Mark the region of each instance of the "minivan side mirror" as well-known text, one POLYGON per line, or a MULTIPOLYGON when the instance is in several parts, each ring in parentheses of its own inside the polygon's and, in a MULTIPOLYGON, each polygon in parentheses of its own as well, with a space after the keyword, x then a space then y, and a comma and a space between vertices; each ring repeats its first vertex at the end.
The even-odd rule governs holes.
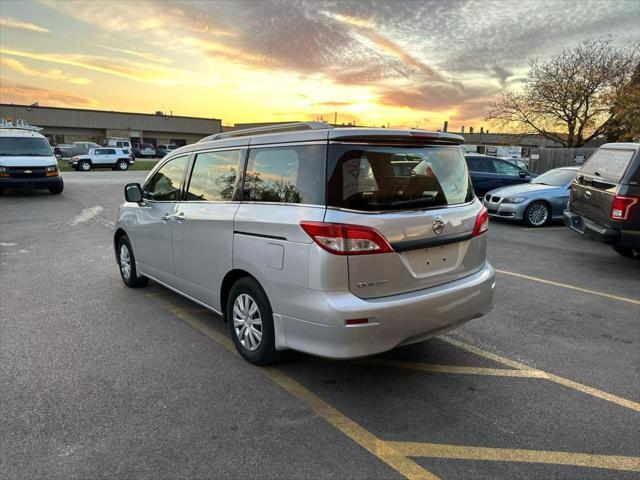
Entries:
POLYGON ((522 178, 526 178, 528 174, 528 172, 522 171, 519 172, 519 177, 522 178))
POLYGON ((140 184, 136 183, 130 183, 125 185, 124 190, 125 198, 127 202, 138 203, 142 201, 142 190, 140 184))

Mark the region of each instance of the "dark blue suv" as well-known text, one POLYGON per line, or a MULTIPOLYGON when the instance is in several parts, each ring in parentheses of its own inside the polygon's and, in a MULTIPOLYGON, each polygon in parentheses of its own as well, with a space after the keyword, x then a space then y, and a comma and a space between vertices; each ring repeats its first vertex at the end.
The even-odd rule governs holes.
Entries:
POLYGON ((474 190, 477 196, 481 198, 489 191, 501 187, 530 182, 536 175, 524 170, 510 162, 506 160, 486 155, 471 154, 465 156, 467 164, 474 190))

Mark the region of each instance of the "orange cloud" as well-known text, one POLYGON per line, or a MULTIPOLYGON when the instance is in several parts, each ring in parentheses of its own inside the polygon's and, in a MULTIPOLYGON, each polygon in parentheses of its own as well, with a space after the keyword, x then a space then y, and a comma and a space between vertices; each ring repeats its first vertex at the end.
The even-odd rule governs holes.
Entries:
POLYGON ((0 66, 6 67, 25 75, 32 77, 37 77, 68 82, 77 85, 84 85, 91 84, 93 80, 83 77, 74 77, 66 73, 59 69, 50 69, 45 72, 31 68, 18 60, 8 57, 0 57, 0 66))
POLYGON ((8 84, 3 80, 0 89, 0 96, 5 103, 9 103, 30 104, 36 102, 42 104, 46 104, 73 107, 91 107, 97 105, 98 102, 94 99, 87 97, 81 96, 68 92, 37 88, 26 85, 14 85, 8 84))

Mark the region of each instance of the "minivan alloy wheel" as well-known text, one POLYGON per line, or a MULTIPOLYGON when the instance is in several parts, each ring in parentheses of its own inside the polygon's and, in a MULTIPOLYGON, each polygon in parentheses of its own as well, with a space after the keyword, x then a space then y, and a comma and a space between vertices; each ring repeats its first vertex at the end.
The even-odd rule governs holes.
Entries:
POLYGON ((530 223, 535 226, 542 226, 548 220, 549 214, 548 208, 542 203, 538 203, 533 205, 528 209, 527 213, 527 217, 530 223))
POLYGON ((123 277, 127 280, 131 277, 131 261, 129 252, 128 248, 126 244, 122 244, 120 248, 120 256, 119 254, 120 262, 120 266, 123 277))
POLYGON ((255 300, 248 294, 242 292, 235 300, 233 307, 233 323, 236 336, 243 347, 250 351, 255 351, 260 346, 262 339, 262 320, 259 308, 255 300))

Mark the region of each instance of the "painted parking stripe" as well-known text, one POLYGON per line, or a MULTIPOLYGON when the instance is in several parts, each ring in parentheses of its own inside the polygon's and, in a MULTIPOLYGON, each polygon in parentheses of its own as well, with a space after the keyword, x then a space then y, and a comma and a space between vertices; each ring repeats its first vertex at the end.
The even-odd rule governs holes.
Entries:
POLYGON ((494 448, 413 442, 387 442, 396 450, 407 456, 452 459, 490 461, 539 463, 614 470, 640 472, 640 457, 589 454, 552 451, 494 448))
POLYGON ((540 372, 540 377, 561 385, 621 406, 635 411, 640 412, 640 403, 635 402, 574 381, 554 374, 537 369, 533 369, 526 365, 482 349, 462 341, 446 336, 439 337, 439 339, 477 355, 494 361, 515 369, 530 371, 534 370, 540 372))
POLYGON ((557 282, 533 276, 502 270, 495 269, 496 272, 502 274, 533 281, 563 288, 598 296, 629 303, 636 305, 640 305, 640 300, 631 298, 614 295, 602 292, 579 287, 564 283, 557 282))
MULTIPOLYGON (((357 423, 334 408, 312 392, 285 374, 273 367, 255 368, 291 394, 308 405, 313 411, 338 430, 379 459, 407 478, 413 480, 438 480, 436 476, 399 452, 390 444, 380 439, 357 423)), ((222 334, 184 309, 180 308, 161 298, 161 294, 153 293, 147 295, 155 298, 168 310, 195 330, 207 336, 234 354, 239 356, 231 339, 227 336, 222 334)))
POLYGON ((529 378, 547 378, 547 374, 539 370, 531 369, 514 369, 492 368, 447 365, 429 364, 417 362, 409 362, 383 358, 371 357, 349 361, 349 363, 359 365, 378 366, 414 370, 437 373, 442 373, 493 376, 529 378))

